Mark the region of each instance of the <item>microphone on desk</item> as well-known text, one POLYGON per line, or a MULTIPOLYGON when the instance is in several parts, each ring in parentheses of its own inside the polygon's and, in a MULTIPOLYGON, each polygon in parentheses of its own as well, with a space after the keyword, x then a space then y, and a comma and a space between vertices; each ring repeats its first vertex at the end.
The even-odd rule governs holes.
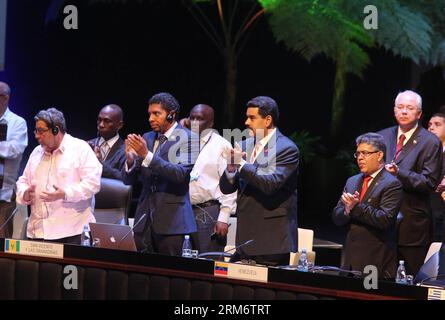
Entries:
POLYGON ((0 231, 3 230, 3 229, 8 223, 20 210, 19 211, 17 207, 16 207, 13 212, 7 219, 0 227, 0 231))
POLYGON ((219 260, 220 259, 223 257, 230 257, 234 254, 228 252, 238 249, 254 242, 254 239, 250 239, 239 245, 225 251, 221 252, 205 252, 198 255, 198 257, 215 256, 219 256, 219 260))
POLYGON ((119 240, 117 248, 118 247, 119 249, 122 242, 129 234, 133 232, 134 228, 144 219, 147 214, 143 214, 139 219, 127 233, 119 240))

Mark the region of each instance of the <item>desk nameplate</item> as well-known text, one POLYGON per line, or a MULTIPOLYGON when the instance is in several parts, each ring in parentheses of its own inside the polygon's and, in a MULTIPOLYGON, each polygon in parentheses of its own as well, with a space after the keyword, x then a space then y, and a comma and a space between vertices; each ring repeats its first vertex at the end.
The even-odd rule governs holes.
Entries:
POLYGON ((254 266, 250 265, 233 263, 215 262, 214 271, 214 275, 217 276, 236 279, 243 280, 261 282, 268 282, 268 268, 264 266, 254 266))
POLYGON ((47 257, 54 258, 64 258, 64 246, 63 244, 43 242, 9 239, 5 239, 5 244, 4 251, 7 253, 24 255, 35 256, 47 257))

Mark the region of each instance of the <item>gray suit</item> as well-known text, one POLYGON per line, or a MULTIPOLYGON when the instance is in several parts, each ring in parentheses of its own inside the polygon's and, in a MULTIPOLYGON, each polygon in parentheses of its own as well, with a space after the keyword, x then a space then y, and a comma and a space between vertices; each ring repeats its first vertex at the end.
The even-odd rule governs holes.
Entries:
MULTIPOLYGON (((297 180, 299 160, 299 151, 296 145, 289 139, 280 133, 277 129, 265 148, 258 156, 253 164, 246 163, 237 174, 233 184, 224 173, 220 181, 220 188, 223 193, 232 193, 238 189, 237 210, 237 225, 236 244, 239 245, 253 238, 254 242, 242 248, 238 253, 242 256, 248 256, 252 257, 269 255, 286 254, 297 250, 297 180)), ((242 147, 246 154, 248 160, 254 147, 253 138, 246 140, 242 147)))

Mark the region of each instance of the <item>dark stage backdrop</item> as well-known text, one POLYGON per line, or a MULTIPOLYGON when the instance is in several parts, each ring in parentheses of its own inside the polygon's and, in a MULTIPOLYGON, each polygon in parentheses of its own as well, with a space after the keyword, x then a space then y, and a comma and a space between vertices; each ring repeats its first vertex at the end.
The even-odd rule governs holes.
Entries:
MULTIPOLYGON (((222 107, 224 87, 224 75, 223 62, 218 52, 180 1, 147 1, 146 5, 132 0, 126 5, 88 5, 88 1, 70 1, 79 9, 79 30, 67 30, 63 29, 63 15, 48 21, 49 0, 16 0, 8 2, 6 61, 5 70, 0 73, 0 79, 9 83, 12 88, 11 109, 26 118, 31 132, 34 127, 33 117, 40 109, 55 106, 64 112, 67 119, 68 132, 75 136, 86 139, 96 136, 96 116, 101 107, 109 103, 117 103, 123 107, 125 114, 124 135, 131 132, 141 133, 148 130, 147 103, 150 96, 160 91, 168 91, 177 97, 182 107, 181 116, 185 116, 193 105, 206 102, 216 108, 216 126, 222 130, 222 107)), ((305 129, 322 138, 321 145, 329 141, 330 112, 333 87, 334 65, 322 56, 308 63, 274 39, 266 20, 262 18, 251 35, 239 59, 238 70, 236 124, 243 129, 245 103, 256 95, 269 95, 276 99, 281 109, 281 129, 286 134, 305 129)), ((351 146, 356 136, 367 131, 375 131, 393 124, 392 110, 393 100, 398 90, 407 89, 418 81, 420 93, 425 94, 424 112, 428 118, 438 105, 445 103, 445 87, 440 70, 432 70, 419 78, 409 61, 395 57, 383 50, 375 49, 371 51, 372 64, 364 74, 363 80, 349 76, 345 101, 345 118, 342 137, 343 147, 351 146)), ((321 155, 313 163, 302 166, 302 181, 300 189, 300 204, 302 215, 306 212, 325 217, 334 204, 343 186, 347 173, 341 169, 334 179, 329 177, 339 169, 321 155), (318 171, 317 177, 313 179, 312 174, 318 171)), ((27 156, 37 142, 31 134, 27 156)))

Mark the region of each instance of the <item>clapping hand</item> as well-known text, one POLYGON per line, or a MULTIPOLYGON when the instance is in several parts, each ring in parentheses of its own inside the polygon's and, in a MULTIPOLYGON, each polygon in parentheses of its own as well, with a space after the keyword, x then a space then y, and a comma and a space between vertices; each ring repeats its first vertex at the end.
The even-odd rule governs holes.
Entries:
POLYGON ((341 200, 345 207, 345 214, 348 215, 352 210, 359 202, 359 194, 356 190, 353 195, 344 191, 341 197, 341 200))

